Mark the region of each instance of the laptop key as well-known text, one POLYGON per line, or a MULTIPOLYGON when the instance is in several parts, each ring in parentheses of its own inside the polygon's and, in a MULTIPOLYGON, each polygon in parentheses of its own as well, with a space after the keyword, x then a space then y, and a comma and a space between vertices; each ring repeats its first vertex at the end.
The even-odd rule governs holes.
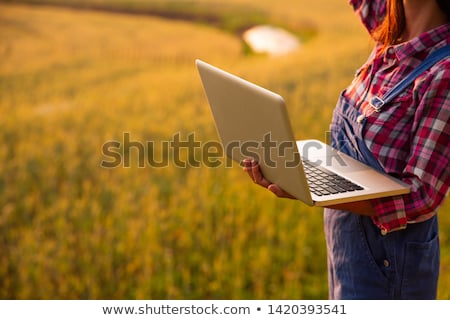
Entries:
POLYGON ((349 192, 360 190, 363 190, 364 188, 322 167, 318 167, 311 162, 307 160, 303 160, 304 169, 308 179, 310 190, 313 193, 319 196, 349 192))

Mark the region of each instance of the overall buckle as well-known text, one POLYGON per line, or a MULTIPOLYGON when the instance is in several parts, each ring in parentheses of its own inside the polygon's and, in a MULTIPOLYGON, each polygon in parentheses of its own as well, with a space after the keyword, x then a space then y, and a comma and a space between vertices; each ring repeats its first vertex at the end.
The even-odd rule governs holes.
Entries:
POLYGON ((376 96, 374 97, 373 97, 370 103, 370 105, 376 112, 380 112, 385 103, 385 101, 383 99, 376 96))

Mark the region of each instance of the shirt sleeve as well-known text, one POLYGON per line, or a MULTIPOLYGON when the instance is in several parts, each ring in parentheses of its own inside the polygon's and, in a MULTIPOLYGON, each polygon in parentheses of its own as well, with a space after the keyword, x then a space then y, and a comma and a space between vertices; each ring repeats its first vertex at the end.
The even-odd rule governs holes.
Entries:
POLYGON ((351 4, 355 12, 360 18, 363 24, 371 35, 374 30, 378 28, 384 19, 386 12, 386 0, 349 0, 350 6, 351 4))
POLYGON ((436 214, 437 210, 444 201, 446 197, 450 183, 450 74, 450 58, 445 62, 435 65, 435 72, 429 72, 434 75, 427 78, 416 91, 426 92, 420 98, 419 103, 416 110, 413 129, 411 133, 411 145, 409 157, 401 179, 411 186, 411 193, 405 196, 389 197, 373 200, 372 203, 376 212, 375 223, 380 227, 388 231, 398 229, 405 228, 407 223, 411 223, 423 221, 436 214))

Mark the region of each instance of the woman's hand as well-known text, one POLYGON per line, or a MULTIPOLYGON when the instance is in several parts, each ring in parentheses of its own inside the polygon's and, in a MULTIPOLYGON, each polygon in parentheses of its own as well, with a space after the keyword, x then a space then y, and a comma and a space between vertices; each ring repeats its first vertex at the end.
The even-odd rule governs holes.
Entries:
MULTIPOLYGON (((277 185, 272 183, 265 178, 262 173, 259 165, 257 161, 249 159, 243 160, 243 169, 249 176, 253 182, 269 190, 277 196, 283 198, 296 199, 296 198, 282 189, 277 185)), ((327 206, 328 208, 342 210, 350 211, 355 213, 361 215, 371 216, 375 214, 374 208, 369 200, 365 200, 363 201, 353 202, 330 206, 327 206)))
POLYGON ((272 183, 265 178, 261 172, 260 167, 257 161, 249 159, 245 159, 243 162, 243 169, 249 176, 253 182, 267 189, 273 193, 280 198, 285 198, 294 199, 296 198, 282 189, 277 185, 272 183))

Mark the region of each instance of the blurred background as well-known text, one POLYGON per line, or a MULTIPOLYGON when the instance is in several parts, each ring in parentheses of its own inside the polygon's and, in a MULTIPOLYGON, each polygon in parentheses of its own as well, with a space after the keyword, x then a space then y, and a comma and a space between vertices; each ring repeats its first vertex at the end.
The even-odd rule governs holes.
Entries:
MULTIPOLYGON (((132 141, 152 141, 155 147, 149 156, 170 162, 175 157, 162 146, 177 133, 182 140, 194 134, 197 141, 218 141, 213 121, 194 63, 196 57, 212 63, 283 95, 286 99, 296 137, 324 139, 339 92, 350 83, 356 70, 367 58, 373 44, 346 0, 227 0, 90 0, 4 1, 0 2, 0 299, 327 299, 326 257, 321 209, 308 207, 300 202, 277 199, 268 192, 253 185, 238 166, 232 168, 200 166, 183 168, 171 165, 158 168, 138 163, 143 158, 138 149, 118 148, 117 152, 131 161, 129 167, 104 168, 100 165, 105 158, 103 147, 107 141, 123 141, 125 132, 132 141), (290 54, 278 55, 256 53, 242 40, 244 31, 255 25, 270 25, 283 28, 299 39, 300 47, 290 54)), ((450 299, 450 208, 448 201, 441 210, 442 271, 439 286, 439 299, 450 299)), ((202 155, 183 153, 185 159, 202 155)))

